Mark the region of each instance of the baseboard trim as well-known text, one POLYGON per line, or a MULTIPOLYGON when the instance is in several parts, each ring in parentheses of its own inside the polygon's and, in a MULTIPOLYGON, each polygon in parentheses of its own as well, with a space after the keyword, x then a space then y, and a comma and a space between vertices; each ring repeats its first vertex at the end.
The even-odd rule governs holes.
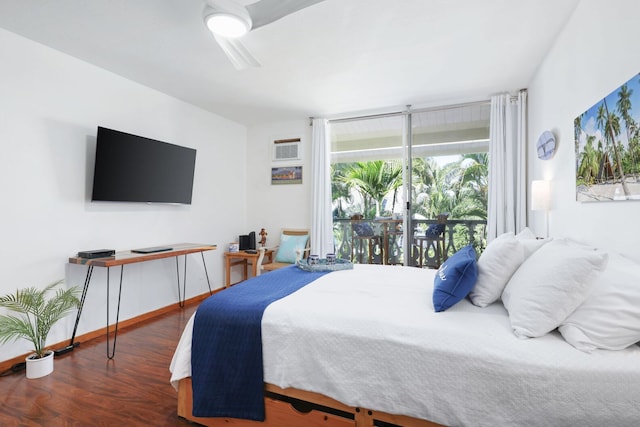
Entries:
MULTIPOLYGON (((119 331, 135 326, 163 315, 172 312, 183 309, 176 303, 145 313, 138 316, 119 322, 119 331)), ((82 343, 99 338, 104 338, 106 334, 105 327, 97 330, 91 331, 75 337, 75 343, 82 343)), ((5 372, 15 365, 24 362, 26 358, 31 352, 0 362, 0 372, 5 372)), ((185 300, 184 307, 189 307, 198 303, 210 296, 209 292, 185 300)), ((69 344, 70 337, 66 340, 46 347, 53 349, 63 348, 69 344)), ((109 332, 115 331, 115 324, 109 326, 109 332)), ((213 293, 218 292, 223 289, 216 289, 213 293)))

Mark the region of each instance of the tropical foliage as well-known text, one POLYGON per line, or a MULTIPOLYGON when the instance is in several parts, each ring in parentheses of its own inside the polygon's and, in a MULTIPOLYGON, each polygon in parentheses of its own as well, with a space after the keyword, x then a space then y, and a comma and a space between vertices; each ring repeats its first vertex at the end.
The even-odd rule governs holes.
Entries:
MULTIPOLYGON (((488 153, 475 153, 457 156, 455 160, 445 164, 431 157, 412 159, 412 171, 411 178, 413 218, 417 220, 413 225, 417 233, 423 233, 427 227, 427 220, 433 220, 438 214, 449 213, 448 220, 478 220, 486 223, 487 215, 488 183, 488 153)), ((389 217, 393 214, 403 212, 402 199, 399 194, 402 186, 402 164, 399 160, 375 161, 332 164, 332 188, 334 212, 334 219, 347 219, 356 214, 362 214, 366 220, 378 217, 389 217)), ((448 235, 453 239, 453 248, 460 248, 470 243, 470 231, 466 225, 456 224, 448 235)), ((344 242, 346 229, 338 225, 333 232, 337 242, 344 242)), ((472 241, 480 254, 485 244, 484 238, 472 241)))
POLYGON ((413 197, 412 204, 415 214, 428 218, 435 218, 439 213, 448 212, 450 219, 487 219, 488 175, 488 155, 483 153, 461 155, 458 160, 441 166, 432 158, 414 159, 413 164, 413 197))
POLYGON ((21 338, 28 340, 33 344, 37 359, 43 357, 46 352, 45 345, 48 334, 53 325, 75 308, 79 306, 78 294, 80 289, 76 287, 68 289, 57 288, 53 297, 47 299, 47 294, 54 291, 55 287, 63 282, 59 281, 51 284, 42 289, 33 287, 17 290, 14 294, 10 294, 0 297, 0 307, 8 309, 10 313, 0 316, 0 343, 4 343, 21 338))
MULTIPOLYGON (((487 220, 488 174, 488 153, 475 153, 462 155, 455 161, 441 166, 434 158, 413 158, 412 181, 412 204, 415 216, 426 218, 435 218, 439 213, 448 212, 450 219, 472 219, 487 220)), ((373 218, 377 216, 388 216, 400 210, 398 193, 402 185, 402 163, 396 160, 389 161, 377 160, 366 162, 344 163, 332 165, 332 184, 334 208, 334 217, 339 218, 347 218, 355 213, 363 213, 365 218, 373 218)))
POLYGON ((345 183, 349 186, 358 190, 363 197, 365 204, 365 210, 371 210, 372 206, 375 211, 375 216, 380 216, 382 207, 384 200, 388 193, 394 192, 394 200, 397 193, 397 189, 402 185, 402 173, 401 164, 397 161, 387 161, 378 160, 367 162, 358 162, 350 165, 345 172, 345 183))

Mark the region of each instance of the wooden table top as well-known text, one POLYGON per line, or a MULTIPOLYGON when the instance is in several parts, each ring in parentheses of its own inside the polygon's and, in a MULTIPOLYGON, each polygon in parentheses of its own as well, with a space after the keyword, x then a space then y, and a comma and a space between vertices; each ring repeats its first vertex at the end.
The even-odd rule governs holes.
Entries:
POLYGON ((164 246, 173 248, 170 250, 151 253, 137 253, 130 250, 118 252, 113 256, 100 258, 92 258, 70 257, 68 262, 72 264, 90 265, 102 267, 108 267, 159 259, 172 257, 217 249, 217 245, 211 245, 191 243, 181 243, 177 244, 169 244, 164 246))
MULTIPOLYGON (((225 258, 257 258, 260 254, 259 250, 255 252, 257 253, 249 253, 243 250, 239 250, 241 251, 229 252, 225 252, 224 254, 225 258)), ((269 254, 273 253, 273 249, 266 249, 265 252, 265 256, 269 256, 269 254)))

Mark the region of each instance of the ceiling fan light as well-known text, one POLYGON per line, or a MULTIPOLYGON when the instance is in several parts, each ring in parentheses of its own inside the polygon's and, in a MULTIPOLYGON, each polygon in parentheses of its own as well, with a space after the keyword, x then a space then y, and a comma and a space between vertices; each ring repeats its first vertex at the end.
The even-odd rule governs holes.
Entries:
POLYGON ((212 33, 225 37, 234 38, 244 36, 250 29, 250 23, 238 16, 226 13, 214 13, 206 17, 205 20, 207 26, 212 33))
POLYGON ((203 12, 203 16, 205 23, 210 31, 215 35, 228 38, 235 38, 243 36, 251 30, 252 26, 252 19, 246 7, 234 0, 206 0, 206 4, 203 12))

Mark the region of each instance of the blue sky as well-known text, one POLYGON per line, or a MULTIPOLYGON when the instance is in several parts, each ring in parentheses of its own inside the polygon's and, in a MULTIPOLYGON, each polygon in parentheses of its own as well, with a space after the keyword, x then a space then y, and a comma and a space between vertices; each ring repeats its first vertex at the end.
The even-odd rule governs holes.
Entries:
MULTIPOLYGON (((596 121, 598 110, 602 103, 602 99, 593 106, 587 110, 582 118, 581 125, 582 131, 580 137, 579 150, 582 151, 586 143, 586 139, 587 135, 595 135, 596 139, 595 145, 597 148, 597 140, 605 141, 602 137, 602 132, 597 126, 596 121)), ((636 121, 636 123, 640 122, 640 76, 636 74, 629 79, 626 83, 629 90, 632 91, 631 100, 632 107, 630 113, 631 117, 636 121)), ((618 98, 618 92, 622 84, 605 97, 609 113, 614 112, 619 116, 616 105, 618 98)), ((621 118, 621 133, 618 137, 626 148, 627 145, 627 138, 624 121, 621 118)))

